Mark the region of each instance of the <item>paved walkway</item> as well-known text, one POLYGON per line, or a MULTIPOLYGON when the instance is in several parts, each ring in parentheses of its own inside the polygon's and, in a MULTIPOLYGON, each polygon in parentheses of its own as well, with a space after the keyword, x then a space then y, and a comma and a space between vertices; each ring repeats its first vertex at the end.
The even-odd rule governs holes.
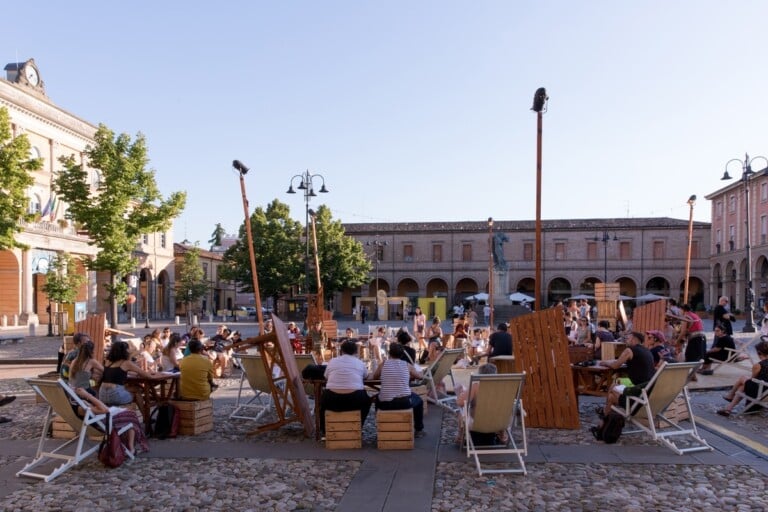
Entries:
MULTIPOLYGON (((288 426, 256 436, 245 435, 254 427, 246 422, 228 420, 236 393, 237 379, 225 379, 214 396, 215 432, 163 441, 151 440, 151 451, 115 470, 106 470, 93 458, 48 484, 15 477, 15 472, 33 457, 45 407, 37 405, 21 377, 46 372, 51 366, 1 366, 0 393, 16 393, 20 398, 0 411, 14 420, 0 426, 0 494, 4 510, 244 510, 433 511, 474 510, 768 510, 768 442, 765 414, 741 418, 722 418, 714 413, 723 403, 719 389, 693 391, 694 408, 702 434, 715 450, 680 456, 639 436, 624 435, 616 446, 594 442, 587 430, 595 420, 592 411, 603 400, 586 396, 580 399, 581 429, 567 430, 529 429, 528 475, 478 476, 472 462, 452 442, 458 426, 454 417, 431 405, 425 420, 426 437, 417 440, 412 451, 377 451, 370 417, 364 430, 364 447, 360 450, 329 451, 313 440, 304 438, 300 427, 288 426)), ((26 340, 22 347, 0 346, 0 357, 17 348, 22 353, 48 352, 56 340, 26 340)), ((733 377, 723 372, 723 381, 733 377)))

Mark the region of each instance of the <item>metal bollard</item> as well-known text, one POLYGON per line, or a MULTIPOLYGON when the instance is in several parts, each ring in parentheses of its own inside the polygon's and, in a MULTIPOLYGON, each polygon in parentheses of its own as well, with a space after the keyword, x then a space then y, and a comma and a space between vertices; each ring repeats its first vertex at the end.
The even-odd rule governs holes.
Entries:
POLYGON ((29 324, 29 336, 32 337, 36 336, 36 325, 34 324, 29 324))
POLYGON ((2 317, 0 317, 0 325, 3 327, 7 327, 7 315, 2 315, 2 317))
POLYGON ((175 325, 180 325, 180 318, 177 314, 175 317, 175 325))
POLYGON ((19 315, 15 314, 13 316, 13 326, 18 326, 18 316, 19 315))
POLYGON ((198 316, 196 315, 194 315, 192 321, 192 325, 195 326, 199 325, 198 318, 198 316))
POLYGON ((131 323, 130 321, 131 329, 135 329, 136 327, 136 321, 135 317, 131 317, 131 323))

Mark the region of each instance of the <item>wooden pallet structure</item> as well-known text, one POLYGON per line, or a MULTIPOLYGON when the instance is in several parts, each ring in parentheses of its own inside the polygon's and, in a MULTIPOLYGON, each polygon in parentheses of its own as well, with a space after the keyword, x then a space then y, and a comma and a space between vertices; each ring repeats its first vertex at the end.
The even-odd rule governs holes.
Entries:
POLYGON ((635 308, 633 312, 633 330, 639 332, 646 332, 649 330, 658 330, 664 332, 666 322, 667 300, 659 300, 635 308))
POLYGON ((573 382, 568 349, 569 342, 563 328, 563 310, 558 308, 548 309, 517 317, 511 320, 509 330, 512 335, 516 371, 526 373, 525 382, 523 389, 523 401, 527 416, 525 422, 527 426, 538 428, 556 428, 575 429, 579 428, 578 404, 573 382))
POLYGON ((604 320, 609 322, 610 326, 609 331, 616 331, 617 307, 617 303, 620 299, 620 283, 595 283, 594 287, 596 306, 597 304, 597 317, 596 321, 599 322, 604 320))

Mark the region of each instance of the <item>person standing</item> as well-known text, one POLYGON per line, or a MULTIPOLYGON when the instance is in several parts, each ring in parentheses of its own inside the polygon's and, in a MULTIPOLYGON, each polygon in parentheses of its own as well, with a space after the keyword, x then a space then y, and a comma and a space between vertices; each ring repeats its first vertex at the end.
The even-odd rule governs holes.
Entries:
POLYGON ((719 325, 723 327, 724 333, 730 336, 733 335, 732 321, 735 321, 735 316, 728 310, 729 299, 724 296, 719 297, 718 305, 714 307, 713 316, 713 330, 719 325))
POLYGON ((418 343, 418 349, 422 350, 426 348, 425 336, 426 324, 426 316, 422 311, 420 307, 416 307, 415 312, 413 316, 413 331, 418 343))
POLYGON ((484 320, 485 325, 490 325, 489 322, 491 309, 489 304, 487 303, 486 303, 483 308, 483 312, 484 320))
POLYGON ((682 346, 683 342, 687 340, 685 344, 684 358, 685 362, 695 362, 704 358, 706 351, 706 336, 703 330, 703 323, 700 317, 692 311, 690 305, 685 304, 681 306, 683 313, 683 319, 681 327, 680 335, 678 339, 678 346, 682 346))
POLYGON ((361 323, 364 324, 365 324, 367 316, 368 316, 368 310, 366 306, 362 306, 361 309, 361 323))

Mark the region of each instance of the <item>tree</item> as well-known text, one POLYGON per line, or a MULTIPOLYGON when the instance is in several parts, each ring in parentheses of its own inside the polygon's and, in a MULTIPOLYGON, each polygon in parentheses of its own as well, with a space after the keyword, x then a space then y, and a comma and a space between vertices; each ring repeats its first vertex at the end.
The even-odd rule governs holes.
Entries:
POLYGON ((187 311, 190 312, 190 304, 196 302, 207 295, 209 291, 209 284, 205 279, 205 275, 199 258, 200 252, 200 248, 196 246, 187 249, 183 256, 183 261, 177 266, 176 275, 176 297, 183 298, 187 305, 187 311))
POLYGON ((16 241, 15 235, 23 230, 18 220, 29 220, 33 217, 28 211, 29 200, 27 196, 27 190, 35 182, 31 172, 42 169, 42 159, 29 159, 31 146, 26 136, 22 134, 13 139, 11 130, 9 114, 7 109, 3 106, 0 110, 0 250, 9 249, 14 247, 27 248, 22 244, 16 241))
MULTIPOLYGON (((264 210, 260 207, 256 208, 250 219, 253 232, 260 291, 265 296, 276 296, 305 281, 305 248, 302 235, 304 230, 300 223, 290 218, 290 208, 276 199, 264 210)), ((326 299, 347 287, 355 287, 364 283, 371 269, 371 262, 366 258, 362 245, 354 239, 345 235, 341 221, 332 221, 330 209, 322 205, 317 209, 316 221, 321 277, 326 299)), ((224 264, 220 274, 222 278, 238 281, 242 291, 252 291, 252 283, 244 224, 240 229, 238 241, 224 254, 224 264)), ((310 244, 310 273, 314 268, 313 248, 310 244)), ((310 277, 311 291, 316 289, 314 273, 310 277)))
MULTIPOLYGON (((280 293, 284 293, 303 279, 304 248, 301 239, 303 229, 300 223, 290 218, 290 208, 276 199, 267 206, 266 212, 261 206, 256 208, 250 219, 254 242, 259 285, 261 295, 275 297, 280 293)), ((244 222, 240 227, 238 241, 225 252, 220 273, 221 278, 238 282, 241 291, 253 292, 252 276, 244 222)))
POLYGON ((372 267, 370 260, 366 256, 362 244, 353 238, 346 236, 342 223, 338 220, 332 220, 330 208, 322 204, 317 210, 316 217, 317 239, 321 279, 324 288, 326 301, 337 291, 362 285, 367 279, 372 267))
POLYGON ((46 282, 42 287, 42 291, 47 295, 50 302, 59 303, 74 303, 77 297, 78 290, 87 279, 84 275, 77 273, 76 268, 76 261, 72 256, 67 253, 60 253, 57 257, 52 260, 49 271, 46 276, 46 282))
POLYGON ((214 246, 220 246, 222 241, 222 237, 227 233, 222 226, 221 223, 217 223, 215 228, 211 236, 213 236, 208 241, 209 244, 211 244, 211 249, 212 251, 214 246))
POLYGON ((111 326, 117 327, 117 301, 124 301, 128 288, 121 278, 132 271, 140 264, 132 255, 141 234, 165 231, 170 227, 172 221, 184 208, 186 197, 185 192, 173 192, 167 199, 163 199, 155 183, 154 171, 145 169, 148 163, 146 143, 143 135, 138 134, 133 142, 127 134, 116 135, 104 125, 100 125, 94 137, 95 145, 86 147, 85 160, 88 168, 96 170, 101 174, 98 189, 92 193, 87 169, 72 155, 59 158, 64 167, 54 181, 55 190, 69 206, 69 213, 74 221, 80 223, 89 234, 92 244, 101 249, 95 258, 85 263, 90 270, 110 272, 110 282, 105 286, 111 311, 111 326))

